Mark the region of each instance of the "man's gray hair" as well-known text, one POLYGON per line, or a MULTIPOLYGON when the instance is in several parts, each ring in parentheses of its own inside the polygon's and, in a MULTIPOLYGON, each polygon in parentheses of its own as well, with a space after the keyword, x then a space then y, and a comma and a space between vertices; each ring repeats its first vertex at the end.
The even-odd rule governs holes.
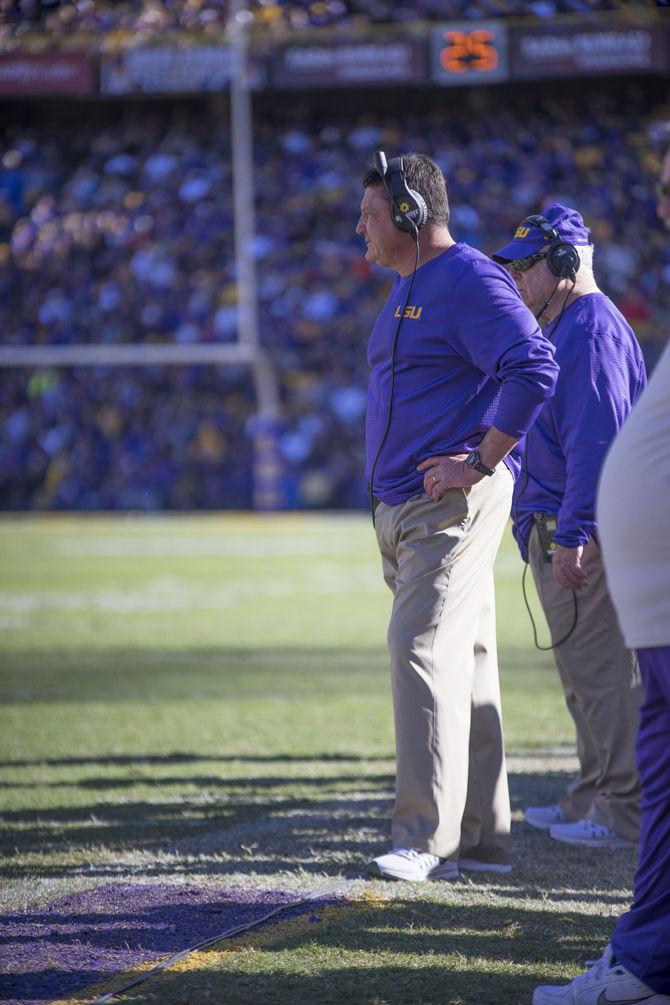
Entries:
POLYGON ((581 245, 575 246, 580 261, 579 276, 588 275, 593 276, 594 244, 590 244, 588 245, 581 245))

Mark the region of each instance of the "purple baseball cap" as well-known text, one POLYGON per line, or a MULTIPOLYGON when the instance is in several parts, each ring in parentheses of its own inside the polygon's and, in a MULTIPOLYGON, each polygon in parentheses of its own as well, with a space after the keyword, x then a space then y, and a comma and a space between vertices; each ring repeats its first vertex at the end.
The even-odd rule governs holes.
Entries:
MULTIPOLYGON (((491 256, 494 261, 503 264, 526 257, 541 249, 550 240, 540 227, 529 222, 539 217, 529 216, 517 228, 513 238, 510 242, 491 256)), ((540 214, 558 233, 563 241, 577 246, 590 244, 590 233, 580 213, 574 209, 554 202, 540 214)))

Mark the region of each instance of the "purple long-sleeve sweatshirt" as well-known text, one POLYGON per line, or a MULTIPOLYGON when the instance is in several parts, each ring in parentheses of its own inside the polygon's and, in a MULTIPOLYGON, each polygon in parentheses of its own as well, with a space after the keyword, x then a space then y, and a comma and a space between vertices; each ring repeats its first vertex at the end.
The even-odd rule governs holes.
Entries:
MULTIPOLYGON (((553 357, 553 348, 522 301, 513 282, 505 270, 469 245, 458 243, 418 268, 405 309, 412 276, 398 277, 372 331, 368 351, 370 371, 366 433, 366 476, 369 484, 374 466, 374 495, 393 506, 423 492, 423 476, 416 466, 430 456, 468 452, 478 446, 490 425, 513 437, 524 436, 555 387, 558 369, 553 357), (404 312, 396 349, 391 418, 388 433, 379 452, 387 425, 392 382, 392 347, 399 319, 404 312)), ((505 461, 515 477, 519 468, 519 457, 513 453, 505 461)))
POLYGON ((557 529, 553 536, 556 543, 569 547, 585 544, 591 535, 597 538, 595 503, 598 480, 607 450, 646 384, 646 374, 641 350, 630 327, 616 307, 603 293, 595 292, 578 298, 544 330, 556 345, 555 358, 561 368, 554 396, 543 408, 527 439, 523 456, 523 471, 516 484, 513 508, 516 538, 525 559, 535 511, 557 515, 557 529))

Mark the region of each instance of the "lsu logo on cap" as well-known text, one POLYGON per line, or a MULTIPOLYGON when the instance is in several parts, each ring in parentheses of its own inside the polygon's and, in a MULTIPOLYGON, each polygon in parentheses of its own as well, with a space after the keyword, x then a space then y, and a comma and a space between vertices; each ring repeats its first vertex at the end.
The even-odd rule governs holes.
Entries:
POLYGON ((514 238, 520 238, 522 239, 527 237, 530 231, 530 227, 519 226, 514 234, 514 238))

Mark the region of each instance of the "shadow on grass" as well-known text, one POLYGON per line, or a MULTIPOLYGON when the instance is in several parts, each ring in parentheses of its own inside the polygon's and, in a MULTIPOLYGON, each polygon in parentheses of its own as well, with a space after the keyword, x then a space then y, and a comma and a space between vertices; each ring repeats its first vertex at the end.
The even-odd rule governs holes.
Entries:
MULTIPOLYGON (((22 855, 34 853, 44 856, 94 848, 121 852, 170 850, 177 843, 189 838, 207 843, 207 834, 212 835, 209 851, 235 849, 238 856, 237 838, 233 838, 233 849, 227 848, 226 831, 245 823, 251 825, 262 819, 282 818, 284 835, 292 846, 296 857, 290 861, 280 858, 267 863, 268 870, 297 867, 303 850, 314 849, 324 842, 342 847, 342 834, 333 834, 333 811, 341 800, 322 804, 314 798, 276 794, 271 800, 253 794, 257 783, 253 781, 247 785, 246 797, 236 792, 234 802, 209 806, 184 798, 167 802, 138 800, 115 803, 96 802, 81 806, 49 809, 8 811, 2 814, 0 837, 0 851, 22 855), (301 828, 310 832, 301 836, 291 832, 301 828)), ((355 818, 362 826, 376 826, 386 820, 390 808, 388 799, 381 797, 360 799, 360 789, 355 802, 355 818)), ((12 861, 9 857, 5 864, 5 875, 12 874, 12 861)), ((265 828, 259 825, 256 836, 261 845, 265 828)), ((248 860, 240 863, 248 871, 252 866, 248 860)), ((392 780, 387 776, 383 776, 384 783, 392 780)))
POLYGON ((45 789, 56 788, 103 789, 120 789, 137 787, 192 786, 204 790, 223 788, 233 790, 239 789, 249 793, 271 789, 284 789, 288 786, 299 786, 305 788, 325 788, 342 791, 354 785, 358 789, 376 789, 393 784, 393 775, 386 773, 359 776, 345 775, 313 777, 299 775, 294 777, 289 775, 231 778, 219 775, 184 775, 145 777, 102 777, 50 782, 22 782, 0 783, 0 789, 45 789))
POLYGON ((182 1005, 187 1002, 202 1005, 242 1005, 272 1003, 276 1005, 491 1005, 523 1005, 530 1002, 533 989, 541 980, 515 973, 495 972, 484 973, 469 969, 465 959, 457 966, 448 959, 438 957, 432 965, 417 962, 399 965, 388 962, 383 966, 339 966, 335 969, 326 968, 323 973, 273 973, 259 976, 224 965, 219 973, 204 972, 170 973, 160 977, 160 993, 146 987, 123 997, 123 1005, 182 1005))
POLYGON ((218 807, 214 810, 192 806, 183 803, 134 801, 120 804, 99 802, 84 806, 33 811, 10 811, 2 814, 2 835, 0 850, 44 854, 96 847, 112 851, 128 850, 132 848, 156 850, 207 826, 218 829, 266 815, 276 805, 259 801, 251 807, 218 807))
MULTIPOLYGON (((134 872, 133 861, 147 875, 165 875, 166 866, 160 853, 171 855, 170 871, 199 875, 225 875, 233 872, 267 874, 302 871, 334 875, 356 875, 369 856, 370 831, 385 831, 391 807, 391 798, 379 794, 380 788, 392 786, 393 776, 382 774, 373 776, 306 779, 234 779, 230 791, 226 791, 226 779, 219 779, 221 790, 209 804, 186 794, 168 801, 124 798, 118 802, 91 802, 78 806, 64 806, 48 809, 7 811, 1 816, 0 851, 5 851, 4 875, 8 878, 31 877, 53 878, 71 875, 118 876, 122 866, 109 860, 109 853, 123 855, 129 872, 134 872), (349 799, 343 786, 355 788, 349 799), (294 787, 293 793, 286 791, 287 784, 294 787)), ((182 785, 196 784, 189 777, 180 779, 182 785)))
POLYGON ((513 810, 523 810, 526 806, 537 805, 555 805, 564 794, 567 786, 572 779, 571 773, 555 770, 534 772, 508 772, 508 780, 511 806, 513 810))
POLYGON ((390 752, 388 757, 350 753, 327 753, 316 755, 300 755, 293 753, 222 755, 211 755, 192 752, 176 752, 162 755, 122 755, 43 758, 10 760, 0 761, 0 767, 6 768, 31 767, 85 767, 89 765, 131 767, 146 765, 158 766, 208 762, 225 764, 320 763, 367 763, 371 761, 386 760, 394 755, 390 752))
POLYGON ((302 698, 312 692, 317 679, 320 694, 345 697, 355 685, 358 695, 377 696, 387 677, 387 657, 380 640, 380 649, 284 648, 269 645, 259 649, 237 648, 223 645, 219 648, 168 649, 154 648, 52 650, 47 652, 18 650, 3 653, 3 674, 0 680, 0 700, 5 704, 23 704, 33 702, 68 702, 76 705, 88 702, 115 703, 131 701, 183 700, 290 697, 302 698))
MULTIPOLYGON (((570 911, 546 911, 536 905, 512 909, 499 906, 456 906, 413 897, 391 901, 342 903, 335 911, 322 903, 292 910, 294 917, 302 912, 300 924, 282 925, 286 915, 267 924, 257 943, 253 934, 244 940, 241 957, 234 940, 218 946, 228 952, 193 959, 188 970, 165 971, 122 997, 122 1002, 150 1005, 182 1005, 186 1002, 262 1003, 269 1000, 277 1005, 339 1005, 343 1003, 390 1005, 445 1005, 454 1001, 467 1005, 512 1005, 529 1000, 533 986, 555 976, 560 965, 582 966, 584 960, 598 955, 611 934, 612 920, 570 911)), ((108 913, 101 909, 101 889, 81 898, 99 902, 97 912, 77 908, 77 897, 65 899, 60 917, 56 901, 36 939, 30 934, 46 916, 38 914, 12 920, 14 939, 4 955, 14 961, 14 987, 33 996, 20 999, 36 1003, 78 989, 158 955, 182 949, 227 927, 230 917, 260 916, 259 906, 228 896, 217 919, 212 916, 213 900, 195 907, 185 902, 181 916, 174 888, 154 887, 144 911, 137 902, 132 911, 108 913), (34 961, 31 969, 20 970, 20 963, 28 952, 34 961), (55 955, 63 962, 57 973, 48 965, 55 955)), ((267 894, 265 908, 274 906, 273 895, 267 894)))
MULTIPOLYGON (((280 778, 274 791, 261 788, 255 793, 252 779, 247 790, 235 780, 228 804, 223 799, 213 806, 197 802, 129 800, 50 809, 15 811, 4 815, 5 877, 16 879, 60 879, 77 876, 118 878, 125 875, 204 877, 226 877, 232 874, 270 877, 281 873, 354 878, 363 876, 369 859, 388 847, 392 776, 378 775, 373 780, 390 787, 387 795, 364 788, 370 778, 345 778, 356 790, 342 793, 338 777, 332 791, 323 791, 324 778, 313 787, 303 783, 299 794, 282 791, 280 778)), ((500 896, 537 899, 540 891, 551 890, 552 901, 581 900, 619 905, 626 900, 634 869, 634 850, 582 849, 560 844, 523 822, 514 821, 512 836, 513 871, 512 875, 468 874, 464 881, 478 885, 491 884, 500 896)), ((526 805, 529 793, 555 801, 565 785, 565 774, 516 774, 510 778, 514 806, 526 805)))
MULTIPOLYGON (((76 705, 88 702, 115 703, 131 701, 184 700, 273 697, 300 698, 312 693, 316 684, 322 696, 347 697, 354 691, 361 698, 389 697, 388 655, 380 638, 380 646, 371 649, 268 647, 255 649, 230 647, 181 649, 140 648, 114 649, 54 649, 47 652, 19 650, 3 652, 3 674, 0 680, 0 700, 5 704, 68 702, 76 705)), ((505 688, 522 689, 525 702, 540 694, 546 695, 548 681, 553 695, 561 695, 556 678, 543 655, 521 648, 500 651, 501 679, 505 688)))

